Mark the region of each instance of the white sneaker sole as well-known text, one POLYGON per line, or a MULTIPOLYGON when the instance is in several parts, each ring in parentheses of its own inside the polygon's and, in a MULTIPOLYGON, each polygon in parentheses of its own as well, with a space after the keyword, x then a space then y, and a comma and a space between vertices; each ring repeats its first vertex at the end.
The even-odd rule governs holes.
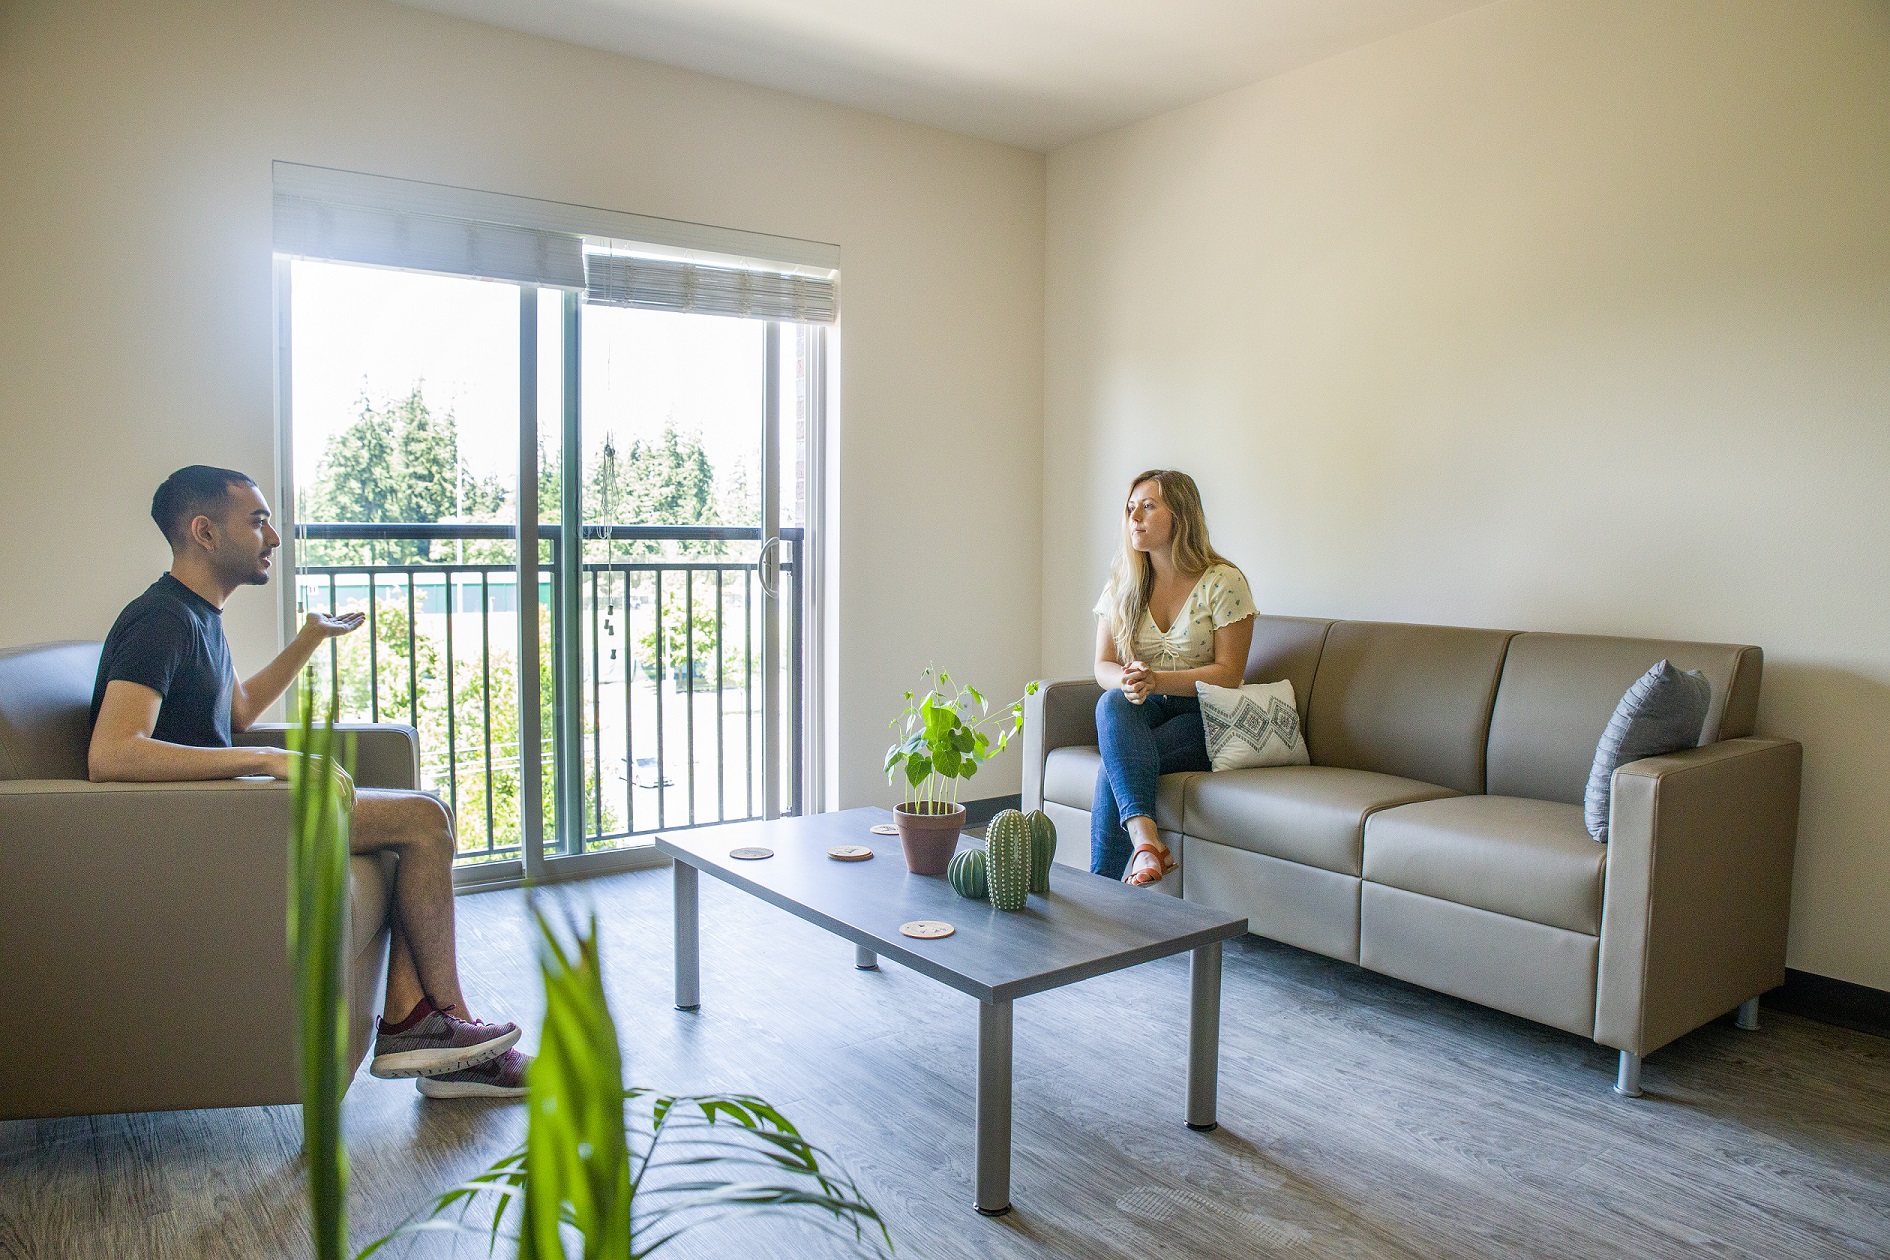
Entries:
POLYGON ((483 1064, 502 1055, 519 1040, 522 1031, 516 1028, 509 1033, 472 1047, 452 1047, 398 1052, 376 1056, 369 1067, 370 1074, 380 1079, 402 1079, 452 1073, 483 1064))
POLYGON ((527 1093, 526 1087, 505 1087, 467 1081, 446 1081, 430 1077, 422 1077, 416 1081, 418 1092, 431 1099, 481 1098, 523 1098, 527 1093))

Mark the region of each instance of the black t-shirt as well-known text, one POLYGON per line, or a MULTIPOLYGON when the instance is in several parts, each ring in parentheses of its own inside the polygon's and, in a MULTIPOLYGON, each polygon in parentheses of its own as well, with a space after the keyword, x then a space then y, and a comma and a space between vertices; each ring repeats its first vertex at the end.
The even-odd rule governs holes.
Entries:
POLYGON ((122 680, 146 686, 163 697, 152 738, 165 742, 202 747, 231 746, 231 707, 234 673, 219 610, 167 572, 123 610, 108 635, 102 650, 91 707, 91 720, 96 724, 108 682, 122 680))

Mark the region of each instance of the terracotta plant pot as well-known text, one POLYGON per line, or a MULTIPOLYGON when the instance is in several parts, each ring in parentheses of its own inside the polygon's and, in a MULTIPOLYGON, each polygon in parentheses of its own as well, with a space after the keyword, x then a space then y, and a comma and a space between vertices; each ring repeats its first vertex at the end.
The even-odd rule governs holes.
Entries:
POLYGON ((934 813, 910 812, 916 809, 925 809, 927 805, 908 806, 903 804, 894 809, 908 870, 916 875, 945 876, 966 818, 966 808, 961 805, 951 806, 948 812, 934 813))

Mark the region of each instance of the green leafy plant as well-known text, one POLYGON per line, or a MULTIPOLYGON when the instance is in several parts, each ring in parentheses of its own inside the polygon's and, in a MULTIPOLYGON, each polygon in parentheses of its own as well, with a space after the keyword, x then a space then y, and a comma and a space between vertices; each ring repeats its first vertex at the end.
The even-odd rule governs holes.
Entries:
POLYGON ((586 932, 567 927, 573 943, 568 949, 535 905, 546 1006, 540 1053, 529 1074, 526 1142, 485 1170, 442 1194, 420 1213, 360 1254, 365 1259, 395 1238, 440 1228, 515 1240, 521 1260, 567 1260, 566 1235, 576 1233, 584 1260, 641 1260, 689 1230, 741 1212, 796 1213, 878 1255, 890 1254, 891 1242, 883 1221, 851 1180, 822 1166, 827 1157, 766 1101, 746 1095, 671 1096, 622 1085, 622 1056, 604 991, 594 916, 586 932))
POLYGON ((290 733, 294 756, 290 758, 291 824, 289 839, 287 936, 294 976, 305 1151, 307 1160, 315 1260, 341 1260, 347 1249, 346 1201, 349 1166, 340 1139, 340 1098, 347 1075, 347 1036, 343 992, 348 901, 348 831, 353 784, 341 760, 352 762, 352 748, 338 756, 332 709, 319 729, 313 721, 313 704, 302 703, 298 729, 290 733))
MULTIPOLYGON (((905 807, 911 813, 950 813, 957 807, 960 783, 974 776, 980 764, 1003 752, 1024 724, 1023 697, 994 714, 977 688, 954 683, 948 674, 928 666, 921 674, 922 697, 911 690, 904 691, 905 707, 888 723, 900 737, 887 750, 885 765, 889 783, 904 779, 905 807)), ((1026 688, 1024 696, 1034 695, 1041 685, 1033 680, 1026 688)))
POLYGON ((534 904, 541 937, 540 966, 547 1001, 539 1054, 529 1076, 528 1127, 522 1163, 511 1166, 525 1174, 519 1184, 525 1226, 519 1240, 519 1260, 566 1255, 560 1230, 567 1217, 584 1240, 583 1257, 610 1260, 632 1256, 630 1152, 624 1125, 621 1051, 603 987, 594 916, 588 934, 578 935, 573 949, 567 952, 534 904))

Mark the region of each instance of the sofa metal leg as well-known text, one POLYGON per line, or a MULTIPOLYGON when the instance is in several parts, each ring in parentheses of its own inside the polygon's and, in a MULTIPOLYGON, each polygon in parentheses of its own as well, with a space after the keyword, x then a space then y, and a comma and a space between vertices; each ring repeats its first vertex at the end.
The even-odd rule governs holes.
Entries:
POLYGON ((1736 1019, 1736 1026, 1743 1030, 1751 1031, 1758 1030, 1760 1026, 1759 1017, 1760 998, 1754 997, 1744 1002, 1738 1007, 1736 1019))
POLYGON ((1642 1092, 1640 1083, 1642 1060, 1640 1055, 1625 1050, 1620 1052, 1618 1075, 1614 1090, 1619 1094, 1626 1097, 1640 1097, 1642 1092))

